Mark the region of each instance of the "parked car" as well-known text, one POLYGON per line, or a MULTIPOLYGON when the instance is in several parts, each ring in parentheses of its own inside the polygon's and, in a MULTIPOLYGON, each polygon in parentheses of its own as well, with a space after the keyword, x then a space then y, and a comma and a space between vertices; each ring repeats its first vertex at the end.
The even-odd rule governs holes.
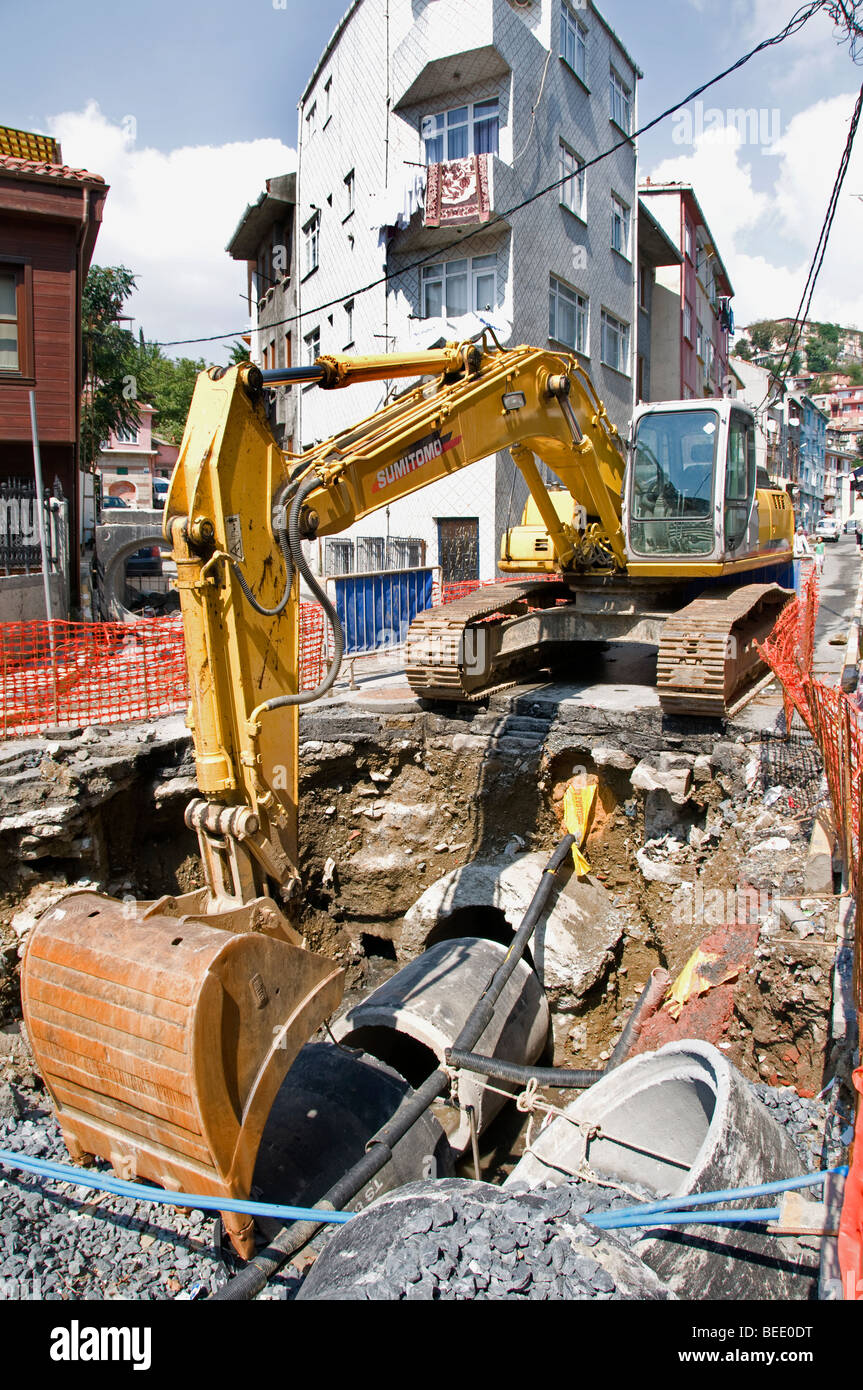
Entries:
POLYGON ((117 508, 127 508, 127 504, 122 498, 111 496, 103 498, 101 502, 101 510, 117 508))
POLYGON ((838 520, 833 517, 826 517, 818 522, 815 533, 817 537, 834 542, 838 542, 841 534, 841 526, 838 520))
POLYGON ((858 520, 856 517, 852 517, 845 521, 844 529, 845 533, 853 533, 857 531, 858 520))
POLYGON ((159 507, 163 507, 168 494, 169 486, 168 480, 159 478, 154 478, 152 486, 154 506, 159 507))
POLYGON ((128 558, 126 565, 126 577, 162 576, 162 554, 160 546, 152 545, 141 548, 128 558))

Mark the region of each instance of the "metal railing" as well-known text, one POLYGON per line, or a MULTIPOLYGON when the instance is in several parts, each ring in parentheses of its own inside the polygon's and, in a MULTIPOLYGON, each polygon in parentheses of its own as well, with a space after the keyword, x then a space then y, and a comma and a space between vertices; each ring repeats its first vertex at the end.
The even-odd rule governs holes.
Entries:
MULTIPOLYGON (((12 479, 0 480, 0 567, 6 574, 40 572, 42 564, 39 530, 39 504, 33 479, 12 479)), ((42 523, 44 527, 50 570, 55 571, 63 548, 60 533, 60 508, 56 499, 47 496, 42 503, 42 523)))

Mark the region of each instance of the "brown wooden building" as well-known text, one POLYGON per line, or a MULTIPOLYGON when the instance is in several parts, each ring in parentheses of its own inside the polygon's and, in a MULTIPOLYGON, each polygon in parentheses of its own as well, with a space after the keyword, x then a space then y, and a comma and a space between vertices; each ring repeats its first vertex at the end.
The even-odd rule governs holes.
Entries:
POLYGON ((62 165, 59 147, 45 138, 0 128, 0 479, 33 478, 33 455, 29 392, 35 387, 37 422, 45 487, 49 493, 57 480, 70 507, 71 584, 74 597, 78 587, 79 486, 78 460, 82 365, 80 324, 82 289, 92 257, 108 188, 101 176, 62 165), (40 157, 3 152, 11 149, 27 151, 40 157))

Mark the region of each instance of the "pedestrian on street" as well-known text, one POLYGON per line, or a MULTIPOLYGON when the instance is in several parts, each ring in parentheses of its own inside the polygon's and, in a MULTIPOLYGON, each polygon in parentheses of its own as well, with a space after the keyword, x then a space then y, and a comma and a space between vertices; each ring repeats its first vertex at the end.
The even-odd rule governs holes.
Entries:
POLYGON ((825 543, 823 539, 819 537, 815 547, 815 557, 819 577, 823 572, 825 553, 825 543))
POLYGON ((856 538, 858 549, 863 548, 863 520, 858 519, 856 523, 856 538))
POLYGON ((809 559, 813 558, 813 553, 806 534, 802 526, 800 526, 795 534, 794 541, 793 555, 795 559, 809 559))

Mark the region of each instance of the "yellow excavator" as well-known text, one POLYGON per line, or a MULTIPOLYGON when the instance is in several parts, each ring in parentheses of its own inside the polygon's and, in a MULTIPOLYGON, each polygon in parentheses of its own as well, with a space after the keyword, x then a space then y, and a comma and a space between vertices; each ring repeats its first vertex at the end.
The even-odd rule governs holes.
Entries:
MULTIPOLYGON (((525 346, 506 351, 483 340, 393 358, 321 358, 310 367, 263 373, 251 363, 200 375, 165 508, 164 531, 172 546, 185 634, 199 797, 187 807, 186 823, 197 832, 206 883, 202 890, 133 906, 93 892, 73 892, 42 916, 31 934, 21 973, 26 1028, 72 1156, 101 1155, 123 1175, 153 1179, 169 1190, 234 1199, 248 1197, 260 1136, 276 1093, 295 1056, 342 999, 342 970, 305 947, 296 925, 303 892, 297 867, 298 707, 325 694, 336 678, 342 647, 338 617, 303 552, 303 542, 338 532, 379 508, 498 450, 509 449, 530 493, 523 521, 503 538, 501 568, 528 575, 418 616, 408 637, 408 675, 415 692, 428 698, 475 699, 586 639, 658 640, 662 701, 672 711, 722 713, 757 669, 754 638, 766 635, 788 593, 793 520, 787 497, 756 479, 753 415, 733 401, 699 400, 641 407, 633 423, 632 464, 586 374, 574 357, 525 346), (375 414, 301 456, 288 457, 276 446, 265 412, 264 386, 312 381, 329 390, 397 376, 424 379, 375 414), (317 690, 298 689, 298 615, 301 577, 323 605, 334 628, 334 660, 317 690), (537 456, 560 484, 550 488, 539 471, 537 456)), ((253 1249, 251 1221, 226 1209, 225 1226, 242 1255, 253 1249)))

